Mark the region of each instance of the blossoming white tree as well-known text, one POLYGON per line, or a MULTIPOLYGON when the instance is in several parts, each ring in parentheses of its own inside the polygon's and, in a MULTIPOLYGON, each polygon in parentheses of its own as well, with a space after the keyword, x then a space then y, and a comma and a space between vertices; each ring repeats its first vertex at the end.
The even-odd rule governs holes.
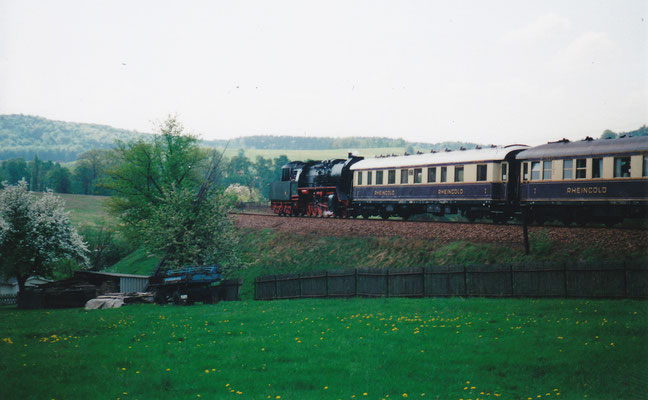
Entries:
POLYGON ((4 184, 4 188, 0 189, 0 275, 16 278, 21 292, 23 291, 28 277, 36 275, 51 276, 56 263, 62 259, 73 258, 84 264, 88 263, 87 254, 88 250, 86 245, 71 223, 62 199, 49 192, 41 196, 30 193, 27 188, 27 183, 23 180, 14 186, 4 184))

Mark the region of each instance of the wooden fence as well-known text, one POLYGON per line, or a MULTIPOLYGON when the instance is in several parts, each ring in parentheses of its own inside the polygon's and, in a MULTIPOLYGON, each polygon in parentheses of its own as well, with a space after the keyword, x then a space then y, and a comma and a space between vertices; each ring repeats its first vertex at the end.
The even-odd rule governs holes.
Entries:
POLYGON ((17 295, 15 294, 9 294, 7 295, 0 295, 0 305, 15 305, 17 302, 17 295))
POLYGON ((439 266, 392 270, 367 269, 337 270, 297 274, 269 275, 256 278, 254 284, 255 300, 306 298, 361 297, 433 297, 437 296, 496 297, 573 297, 596 298, 648 298, 648 267, 640 264, 612 263, 598 264, 520 264, 439 266))

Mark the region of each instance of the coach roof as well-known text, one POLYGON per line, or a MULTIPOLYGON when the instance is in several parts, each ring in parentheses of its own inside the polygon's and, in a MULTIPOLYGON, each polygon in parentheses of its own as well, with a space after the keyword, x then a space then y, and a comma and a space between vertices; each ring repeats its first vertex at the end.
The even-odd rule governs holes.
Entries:
POLYGON ((648 137, 644 136, 632 137, 628 136, 626 137, 611 139, 601 139, 597 140, 589 139, 575 142, 571 142, 564 139, 558 142, 554 142, 528 149, 519 153, 515 158, 519 160, 549 158, 555 158, 577 156, 592 156, 599 155, 643 152, 648 151, 648 137))
POLYGON ((510 145, 512 146, 465 150, 458 150, 447 152, 438 152, 404 156, 373 158, 365 159, 354 164, 351 168, 352 170, 381 169, 408 167, 444 164, 453 164, 495 161, 501 161, 512 151, 525 149, 529 146, 521 145, 510 145))

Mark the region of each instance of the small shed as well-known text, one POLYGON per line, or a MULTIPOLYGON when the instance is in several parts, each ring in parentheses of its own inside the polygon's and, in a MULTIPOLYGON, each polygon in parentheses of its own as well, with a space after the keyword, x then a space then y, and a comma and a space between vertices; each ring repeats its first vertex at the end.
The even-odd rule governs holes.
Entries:
POLYGON ((100 292, 106 293, 110 292, 114 293, 118 292, 120 293, 143 292, 148 284, 149 276, 141 275, 124 274, 107 272, 83 271, 75 271, 74 277, 78 279, 95 285, 99 288, 100 292))

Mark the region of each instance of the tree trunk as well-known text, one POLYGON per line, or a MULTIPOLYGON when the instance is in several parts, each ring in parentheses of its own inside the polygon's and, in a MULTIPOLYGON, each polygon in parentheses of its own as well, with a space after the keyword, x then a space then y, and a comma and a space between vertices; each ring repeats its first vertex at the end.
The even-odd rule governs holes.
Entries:
POLYGON ((23 293, 25 289, 26 282, 29 276, 27 275, 23 276, 17 275, 16 278, 18 283, 19 289, 19 293, 23 293))

